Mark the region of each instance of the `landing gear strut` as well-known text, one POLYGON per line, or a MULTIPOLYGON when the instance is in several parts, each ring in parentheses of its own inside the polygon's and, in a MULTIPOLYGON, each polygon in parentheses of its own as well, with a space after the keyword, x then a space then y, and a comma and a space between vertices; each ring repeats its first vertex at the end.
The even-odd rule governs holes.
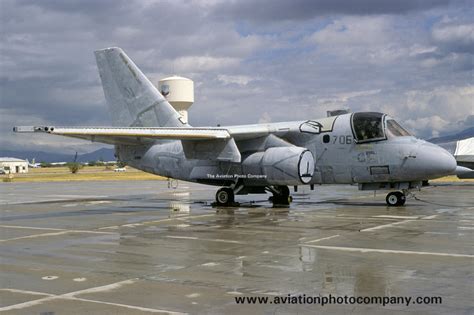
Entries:
POLYGON ((405 194, 403 192, 397 191, 395 192, 390 192, 386 197, 386 202, 388 206, 397 207, 402 206, 405 204, 406 198, 405 194))

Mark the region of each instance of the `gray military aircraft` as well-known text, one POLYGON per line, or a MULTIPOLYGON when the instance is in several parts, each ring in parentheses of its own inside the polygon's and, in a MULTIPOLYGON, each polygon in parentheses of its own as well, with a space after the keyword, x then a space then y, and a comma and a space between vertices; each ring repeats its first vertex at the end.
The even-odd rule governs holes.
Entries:
POLYGON ((291 202, 289 186, 309 185, 313 191, 314 185, 329 184, 358 184, 359 190, 389 190, 386 201, 389 206, 402 206, 409 190, 421 188, 423 181, 455 173, 456 161, 452 155, 440 147, 414 137, 389 116, 379 112, 359 112, 302 121, 219 127, 193 127, 181 120, 179 114, 167 101, 125 53, 121 48, 108 48, 94 52, 106 100, 112 116, 113 127, 74 127, 32 126, 14 127, 15 132, 42 132, 50 134, 77 138, 114 145, 117 158, 131 166, 144 171, 176 179, 223 187, 216 192, 216 205, 235 205, 234 195, 271 192, 270 202, 287 205, 291 202))

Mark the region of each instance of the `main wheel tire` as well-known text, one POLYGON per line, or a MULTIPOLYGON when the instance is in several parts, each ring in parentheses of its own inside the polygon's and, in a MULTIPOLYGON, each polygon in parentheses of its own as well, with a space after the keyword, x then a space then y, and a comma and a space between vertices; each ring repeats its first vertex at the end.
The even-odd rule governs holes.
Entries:
POLYGON ((392 192, 386 195, 386 202, 388 206, 401 206, 405 204, 406 199, 405 195, 401 192, 397 191, 398 192, 392 192))
POLYGON ((234 194, 232 189, 230 188, 225 187, 220 189, 219 189, 216 194, 216 202, 220 205, 227 205, 234 202, 234 194))
POLYGON ((290 195, 290 191, 288 187, 289 186, 278 186, 276 187, 280 193, 279 194, 283 196, 288 196, 290 195))
POLYGON ((399 198, 399 202, 398 206, 402 206, 404 205, 406 201, 406 197, 404 193, 400 192, 399 191, 400 196, 399 198))

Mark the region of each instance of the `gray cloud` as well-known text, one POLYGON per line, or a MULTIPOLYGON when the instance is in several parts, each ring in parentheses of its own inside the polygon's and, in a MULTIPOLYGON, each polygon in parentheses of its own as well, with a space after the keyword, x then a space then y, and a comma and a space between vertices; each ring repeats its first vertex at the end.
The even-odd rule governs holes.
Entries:
POLYGON ((228 17, 258 22, 289 20, 305 20, 320 16, 331 14, 350 15, 401 14, 417 11, 422 11, 441 6, 447 5, 452 1, 446 0, 400 0, 396 1, 388 0, 367 0, 357 1, 335 0, 295 0, 291 1, 283 0, 265 0, 261 1, 243 0, 238 0, 231 3, 224 2, 215 8, 215 16, 228 17))
POLYGON ((253 12, 254 2, 171 1, 1 1, 0 54, 0 145, 15 147, 27 145, 37 148, 86 148, 85 142, 59 138, 25 138, 11 133, 11 126, 27 124, 80 125, 106 125, 110 123, 92 51, 109 46, 121 46, 154 82, 170 74, 179 74, 193 78, 196 88, 195 102, 190 112, 190 122, 195 125, 236 124, 303 119, 324 116, 326 110, 349 106, 352 110, 378 110, 390 113, 423 137, 462 126, 458 123, 474 113, 472 103, 472 38, 469 32, 473 7, 463 2, 435 1, 363 1, 354 6, 353 1, 272 1, 270 6, 261 1, 253 12), (243 32, 241 22, 246 19, 252 21, 243 32))
POLYGON ((438 25, 432 30, 432 38, 433 42, 446 52, 467 53, 474 53, 474 23, 461 23, 463 24, 454 23, 444 24, 438 25))

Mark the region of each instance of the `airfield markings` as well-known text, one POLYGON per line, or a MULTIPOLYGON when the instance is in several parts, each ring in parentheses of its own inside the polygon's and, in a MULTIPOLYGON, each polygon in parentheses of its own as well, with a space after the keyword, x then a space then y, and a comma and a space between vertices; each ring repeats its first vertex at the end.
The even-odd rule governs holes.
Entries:
POLYGON ((0 308, 0 312, 23 309, 29 307, 42 304, 54 300, 62 299, 79 301, 102 304, 121 307, 130 309, 150 312, 155 313, 165 313, 174 315, 183 314, 187 314, 185 313, 159 309, 149 308, 124 304, 108 302, 90 299, 76 297, 76 295, 84 294, 108 292, 126 285, 135 283, 140 278, 133 278, 106 285, 95 287, 58 295, 24 290, 10 289, 0 289, 2 291, 34 295, 42 295, 46 297, 3 307, 0 308))
POLYGON ((246 242, 236 241, 235 240, 219 239, 200 238, 187 236, 177 236, 167 235, 166 238, 176 239, 180 239, 195 240, 201 241, 220 242, 224 243, 241 244, 246 244, 246 242))
POLYGON ((372 217, 376 218, 382 218, 399 219, 417 219, 420 217, 418 216, 406 216, 390 215, 379 215, 375 216, 372 217))
POLYGON ((53 228, 48 228, 38 227, 20 226, 4 225, 0 225, 0 227, 4 228, 8 228, 25 229, 42 230, 60 231, 63 231, 67 229, 53 228))
MULTIPOLYGON (((123 312, 136 313, 143 311, 159 313, 168 312, 175 315, 179 313, 158 309, 162 308, 174 310, 195 312, 205 306, 204 305, 193 307, 194 293, 201 292, 193 287, 194 290, 184 291, 182 298, 165 305, 155 301, 156 304, 145 304, 135 297, 126 302, 117 298, 121 294, 133 294, 137 291, 139 297, 141 292, 149 292, 144 280, 150 279, 162 281, 165 289, 168 281, 171 286, 176 283, 186 285, 186 290, 195 284, 189 285, 183 279, 193 278, 198 284, 225 290, 223 294, 215 294, 219 299, 216 303, 223 306, 218 310, 222 310, 232 295, 253 294, 278 294, 282 292, 270 292, 267 285, 260 282, 252 282, 247 277, 244 281, 250 281, 242 285, 237 285, 241 276, 241 270, 236 270, 234 274, 226 274, 224 278, 220 278, 222 274, 221 270, 230 265, 236 265, 231 260, 249 258, 237 268, 248 268, 252 272, 254 267, 258 267, 262 272, 265 281, 273 284, 278 274, 273 271, 278 267, 287 267, 295 261, 285 259, 288 257, 298 259, 301 252, 292 249, 306 247, 311 251, 324 252, 324 259, 328 259, 337 268, 346 268, 350 271, 356 270, 352 266, 347 267, 350 261, 339 260, 340 255, 347 255, 349 259, 363 259, 364 267, 366 261, 387 261, 394 260, 394 264, 385 270, 388 281, 396 281, 401 278, 399 268, 403 269, 405 262, 413 262, 413 270, 427 270, 434 273, 445 268, 444 263, 446 259, 451 259, 449 274, 444 274, 439 278, 427 279, 427 286, 433 283, 436 288, 440 283, 468 285, 469 279, 465 279, 463 274, 471 263, 474 255, 462 255, 462 253, 471 254, 466 239, 455 253, 446 253, 445 245, 444 240, 451 241, 455 235, 455 242, 462 241, 473 232, 462 228, 472 226, 473 220, 467 220, 472 217, 469 213, 463 214, 458 213, 456 217, 434 214, 437 208, 418 208, 414 205, 414 210, 400 211, 391 211, 383 207, 372 207, 370 212, 363 210, 355 212, 351 207, 347 212, 345 208, 336 211, 332 208, 319 210, 316 206, 313 210, 310 203, 306 206, 302 206, 305 211, 292 211, 299 210, 300 206, 292 206, 289 211, 280 213, 268 208, 260 203, 257 209, 236 209, 229 213, 224 209, 213 209, 201 203, 192 203, 191 199, 188 203, 192 205, 192 213, 169 212, 159 207, 156 213, 160 216, 153 217, 147 216, 135 223, 127 224, 120 218, 115 221, 105 220, 98 223, 94 220, 95 226, 90 228, 94 231, 80 231, 84 232, 100 232, 107 234, 116 235, 121 231, 127 238, 129 232, 139 236, 145 232, 147 237, 143 240, 137 239, 138 244, 142 244, 167 251, 171 243, 172 250, 182 253, 197 246, 209 249, 210 256, 203 256, 209 253, 203 253, 202 259, 195 264, 190 264, 189 268, 184 266, 180 258, 172 262, 157 256, 156 261, 158 267, 153 267, 153 271, 136 272, 135 267, 142 267, 137 265, 132 265, 134 271, 123 275, 123 279, 134 278, 132 284, 117 282, 123 288, 103 295, 102 292, 107 292, 100 289, 107 286, 98 286, 99 290, 86 295, 83 290, 69 293, 74 295, 68 296, 63 293, 68 291, 52 292, 56 294, 8 289, 2 291, 26 295, 19 300, 12 296, 11 303, 16 305, 5 306, 7 307, 20 306, 9 311, 10 312, 20 312, 35 311, 40 308, 49 307, 63 307, 64 303, 79 304, 88 303, 87 308, 107 309, 124 308, 119 310, 123 312), (446 238, 442 236, 440 245, 431 249, 424 246, 427 238, 431 245, 431 235, 426 237, 410 239, 410 246, 414 243, 414 247, 410 248, 403 246, 400 250, 380 249, 376 248, 388 248, 384 245, 380 246, 378 242, 376 247, 372 242, 379 239, 377 232, 388 231, 396 235, 406 237, 403 229, 407 226, 426 234, 444 234, 452 236, 446 238), (231 245, 237 249, 231 249, 228 244, 217 245, 220 243, 205 243, 214 236, 223 241, 246 241, 251 249, 247 249, 246 245, 231 245), (222 225, 226 232, 225 234, 219 233, 212 234, 210 229, 214 229, 223 217, 235 217, 236 220, 222 225), (149 242, 150 231, 140 231, 148 227, 153 227, 155 223, 157 227, 165 227, 165 229, 153 230, 151 233, 156 233, 155 239, 160 239, 158 243, 149 242), (429 257, 434 262, 427 267, 417 261, 423 261, 422 257, 429 257), (283 253, 285 260, 277 263, 267 264, 261 264, 269 260, 278 260, 283 253), (227 252, 233 255, 217 256, 212 254, 222 254, 221 248, 226 248, 227 252), (27 300, 32 299, 33 306, 21 306, 27 300), (364 234, 359 234, 359 227, 367 227, 364 234), (278 215, 277 220, 270 220, 269 214, 278 215), (183 308, 179 303, 183 301, 187 302, 189 306, 183 308), (193 230, 195 222, 199 224, 197 231, 193 230), (115 230, 121 227, 127 227, 131 230, 115 230), (279 236, 284 236, 285 242, 279 242, 279 236), (108 229, 107 225, 118 224, 112 229, 108 229), (253 216, 254 213, 263 214, 268 216, 253 216), (259 235, 265 236, 264 242, 259 239, 259 235), (167 264, 172 264, 180 268, 172 268, 167 264), (329 215, 324 211, 330 211, 334 215, 329 215), (274 233, 277 237, 266 237, 274 233), (168 270, 173 270, 171 274, 166 274, 168 270), (173 226, 167 231, 166 226, 173 226), (47 301, 36 302, 45 298, 47 301), (360 236, 353 239, 349 236, 360 236), (207 234, 201 233, 203 228, 207 234), (432 250, 434 252, 427 252, 423 250, 432 250), (332 260, 334 255, 338 260, 332 260), (229 239, 222 240, 223 236, 229 239), (328 244, 337 246, 324 246, 328 244), (395 258, 397 254, 401 258, 395 258), (421 255, 432 255, 430 256, 419 256, 421 255), (253 234, 256 237, 250 238, 253 234), (413 214, 418 214, 417 218, 413 214), (347 225, 343 222, 347 220, 347 225), (458 225, 462 229, 457 229, 458 225), (453 282, 457 279, 461 281, 453 282), (243 254, 247 256, 239 256, 243 254)), ((108 282, 97 284, 90 284, 93 280, 92 276, 87 276, 86 282, 79 283, 76 273, 72 273, 72 276, 59 274, 60 279, 50 282, 41 280, 42 276, 55 274, 53 270, 42 274, 38 277, 36 272, 27 281, 36 281, 34 285, 52 284, 56 287, 64 288, 64 282, 68 285, 74 285, 72 291, 78 289, 75 285, 83 287, 101 285, 108 282)), ((24 232, 43 234, 70 231, 74 230, 63 229, 5 225, 0 225, 0 227, 24 229, 24 232)), ((468 309, 468 293, 462 291, 462 287, 456 293, 458 297, 459 306, 468 309)), ((148 207, 150 202, 162 202, 154 195, 141 203, 142 199, 136 202, 139 206, 144 204, 144 209, 148 207)), ((322 264, 315 262, 309 261, 304 264, 311 264, 311 270, 324 271, 326 267, 322 264)), ((45 234, 45 237, 36 239, 40 246, 49 242, 56 242, 58 238, 53 237, 49 238, 45 234)), ((311 281, 318 278, 315 272, 308 272, 304 281, 311 281)), ((351 273, 350 278, 336 279, 344 284, 356 278, 356 272, 353 277, 351 273)), ((92 272, 106 270, 100 266, 93 268, 92 272)), ((132 253, 136 250, 141 253, 142 248, 130 247, 132 253)), ((123 257, 115 251, 113 258, 117 257, 122 261, 123 257)), ((411 284, 417 277, 403 279, 411 284)), ((90 235, 72 234, 72 237, 86 237, 90 235)), ((24 288, 34 290, 27 282, 24 288)), ((304 292, 304 286, 296 288, 304 292)), ((165 199, 164 204, 168 204, 171 200, 165 199)), ((138 256, 138 263, 142 260, 142 256, 138 256)), ((126 246, 127 244, 116 243, 120 246, 126 246)), ((135 262, 135 259, 129 261, 126 255, 127 262, 135 262)), ((29 225, 27 221, 17 221, 29 225)), ((120 280, 116 279, 106 281, 114 282, 120 280)), ((201 297, 207 297, 206 293, 202 293, 201 297)), ((309 253, 311 259, 315 253, 309 253)), ((83 250, 82 246, 74 249, 83 250)), ((113 215, 123 215, 120 212, 113 215)), ((294 272, 289 266, 289 272, 294 272)), ((114 290, 114 287, 104 290, 114 290)), ((40 286, 37 290, 42 291, 40 286)), ((13 231, 18 233, 23 231, 13 231)), ((433 242, 438 241, 433 238, 433 242)), ((98 257, 99 253, 93 257, 98 257)), ((0 311, 5 310, 0 307, 0 311)), ((452 307, 448 304, 447 308, 452 307)), ((4 294, 8 297, 11 295, 4 294)))
POLYGON ((326 240, 332 239, 341 236, 339 235, 340 234, 331 236, 318 239, 309 241, 306 241, 305 244, 314 243, 326 240))
POLYGON ((391 227, 397 225, 403 224, 415 221, 417 220, 408 219, 410 220, 405 220, 391 223, 377 226, 360 230, 360 232, 365 232, 377 230, 382 229, 389 227, 391 227))
POLYGON ((21 227, 13 226, 6 226, 2 225, 0 227, 7 228, 11 228, 40 230, 45 230, 58 231, 56 232, 52 232, 37 234, 30 235, 18 237, 8 239, 0 240, 0 243, 4 243, 4 242, 20 240, 27 239, 31 239, 43 237, 63 235, 66 234, 76 233, 93 234, 117 234, 113 232, 98 231, 84 230, 77 230, 57 229, 41 228, 27 227, 19 226, 21 227))
POLYGON ((164 219, 148 221, 146 221, 135 223, 119 225, 112 226, 108 226, 99 228, 99 230, 110 229, 116 229, 126 227, 135 227, 165 222, 176 220, 182 220, 198 218, 202 218, 211 216, 215 216, 214 212, 213 214, 193 215, 183 215, 164 219))
POLYGON ((345 247, 334 246, 314 245, 300 244, 300 246, 305 247, 309 247, 313 248, 333 250, 346 251, 358 252, 365 253, 369 253, 373 252, 377 253, 396 254, 408 254, 421 255, 444 256, 448 257, 469 258, 474 258, 474 255, 464 254, 454 254, 450 253, 430 252, 416 251, 394 250, 379 249, 367 248, 345 247))

